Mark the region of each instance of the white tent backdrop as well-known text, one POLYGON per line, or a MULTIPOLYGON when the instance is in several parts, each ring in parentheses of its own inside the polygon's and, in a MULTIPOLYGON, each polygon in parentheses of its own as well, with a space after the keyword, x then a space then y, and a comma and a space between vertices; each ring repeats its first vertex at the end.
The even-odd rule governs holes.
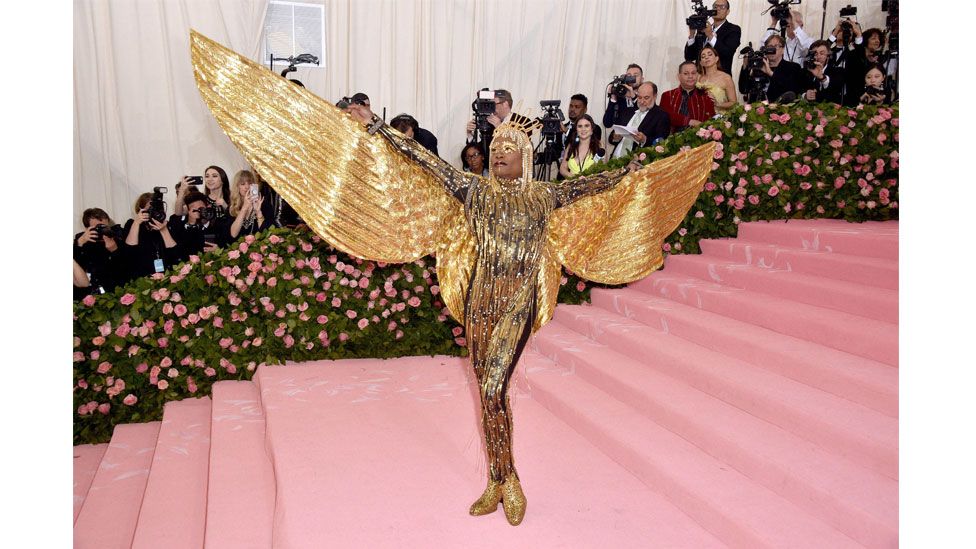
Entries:
MULTIPOLYGON (((514 94, 516 111, 537 117, 539 99, 562 99, 564 112, 571 94, 584 93, 589 99, 589 112, 598 122, 603 113, 605 85, 632 62, 642 65, 646 79, 656 82, 661 92, 676 86, 676 74, 687 35, 685 19, 691 12, 690 0, 303 0, 325 6, 326 52, 321 67, 302 68, 288 77, 300 79, 311 92, 332 101, 359 91, 369 94, 374 112, 409 113, 438 137, 440 155, 457 166, 475 91, 481 87, 506 88, 514 94)), ((189 57, 188 32, 190 27, 259 62, 267 0, 76 0, 74 7, 74 209, 77 228, 83 208, 102 207, 119 223, 130 217, 134 198, 156 186, 172 187, 183 174, 200 175, 208 164, 221 165, 231 177, 246 164, 213 120, 195 88, 189 57)), ((731 0, 730 21, 743 27, 743 42, 757 45, 769 22, 765 0, 731 0)), ((836 22, 840 7, 856 5, 862 28, 884 27, 880 0, 827 1, 827 34, 836 22)), ((819 39, 823 1, 806 1, 793 8, 803 13, 806 33, 819 39)), ((733 76, 741 63, 735 60, 733 76)))

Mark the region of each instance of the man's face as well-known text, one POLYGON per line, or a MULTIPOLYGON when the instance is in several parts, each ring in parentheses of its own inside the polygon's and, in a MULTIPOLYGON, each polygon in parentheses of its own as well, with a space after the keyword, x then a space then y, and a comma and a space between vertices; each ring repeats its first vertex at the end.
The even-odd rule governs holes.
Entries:
POLYGON ((713 21, 717 23, 725 20, 729 13, 729 5, 727 1, 723 0, 720 0, 712 4, 712 8, 717 12, 715 16, 713 16, 713 21))
POLYGON ((635 80, 634 88, 635 88, 643 83, 643 78, 642 71, 635 67, 627 69, 626 74, 635 77, 636 81, 635 80))
POLYGON ((817 46, 814 50, 814 57, 816 62, 822 64, 820 65, 826 66, 829 55, 829 49, 825 46, 817 46))
POLYGON ((645 112, 653 106, 655 102, 655 95, 653 91, 653 86, 647 85, 640 86, 637 91, 637 104, 640 111, 645 112))
POLYGON ((206 207, 206 204, 202 201, 198 200, 187 205, 188 212, 187 223, 194 225, 199 222, 203 211, 206 207))
POLYGON ((577 120, 584 114, 586 113, 586 105, 580 100, 574 99, 570 101, 568 109, 568 115, 569 119, 575 122, 577 120))
POLYGON ((492 141, 490 148, 490 159, 493 171, 498 178, 509 179, 515 179, 523 176, 522 163, 522 156, 518 146, 514 141, 506 138, 500 138, 492 141))
POLYGON ((89 219, 86 229, 91 229, 95 227, 100 224, 108 226, 109 223, 108 219, 93 218, 89 219))
POLYGON ((502 99, 497 97, 494 99, 496 106, 496 114, 501 120, 511 112, 511 105, 510 105, 502 99))
POLYGON ((766 56, 771 66, 777 66, 783 58, 784 52, 783 44, 779 40, 771 39, 766 44, 767 47, 771 47, 775 48, 775 52, 766 56))
POLYGON ((678 75, 680 86, 687 90, 694 88, 698 80, 698 74, 697 67, 693 64, 689 64, 682 65, 678 75))

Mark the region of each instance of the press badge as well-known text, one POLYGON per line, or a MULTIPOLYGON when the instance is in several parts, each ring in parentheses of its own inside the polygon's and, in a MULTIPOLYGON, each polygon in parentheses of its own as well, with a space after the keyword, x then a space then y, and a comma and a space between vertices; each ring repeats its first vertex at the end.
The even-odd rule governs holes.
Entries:
POLYGON ((162 259, 155 259, 154 262, 154 268, 156 273, 160 273, 164 272, 164 264, 162 259))

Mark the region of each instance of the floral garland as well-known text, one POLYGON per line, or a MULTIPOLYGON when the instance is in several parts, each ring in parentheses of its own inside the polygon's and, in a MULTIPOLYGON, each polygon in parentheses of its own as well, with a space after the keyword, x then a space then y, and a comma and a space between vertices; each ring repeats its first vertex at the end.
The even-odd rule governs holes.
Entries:
MULTIPOLYGON (((295 361, 365 357, 385 358, 409 355, 466 355, 463 328, 449 316, 440 297, 431 258, 397 266, 354 259, 336 251, 311 232, 276 229, 240 240, 236 246, 195 257, 165 273, 137 280, 111 294, 90 296, 75 306, 73 347, 75 419, 74 444, 108 441, 116 423, 158 420, 167 401, 208 394, 215 380, 250 379, 257 366, 295 361)), ((898 107, 861 107, 854 109, 824 105, 774 106, 742 105, 701 127, 676 134, 657 146, 640 149, 652 161, 712 140, 719 142, 711 175, 695 205, 663 247, 668 253, 698 253, 700 238, 734 237, 741 221, 824 217, 860 221, 898 218, 898 107)), ((561 303, 587 302, 592 284, 564 271, 559 297, 561 303)), ((625 165, 628 157, 594 165, 584 173, 595 173, 625 165)))

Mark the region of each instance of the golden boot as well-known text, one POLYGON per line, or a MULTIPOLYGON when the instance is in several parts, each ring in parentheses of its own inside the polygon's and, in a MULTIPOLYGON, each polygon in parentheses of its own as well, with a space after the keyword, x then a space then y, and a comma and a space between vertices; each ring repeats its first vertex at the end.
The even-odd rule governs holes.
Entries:
POLYGON ((522 522, 525 512, 527 501, 521 488, 519 480, 515 474, 511 474, 506 478, 501 490, 502 494, 502 501, 506 518, 511 525, 516 526, 522 522))
POLYGON ((502 484, 494 480, 490 479, 485 490, 478 500, 473 503, 469 509, 469 513, 474 516, 486 515, 497 510, 497 506, 502 499, 502 484))

